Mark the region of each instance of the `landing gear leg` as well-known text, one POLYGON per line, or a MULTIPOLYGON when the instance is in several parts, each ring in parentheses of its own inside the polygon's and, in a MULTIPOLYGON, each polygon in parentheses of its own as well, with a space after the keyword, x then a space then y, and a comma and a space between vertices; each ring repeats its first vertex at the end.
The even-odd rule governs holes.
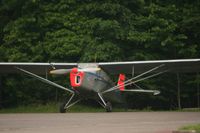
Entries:
POLYGON ((76 94, 72 94, 72 95, 66 104, 66 102, 65 102, 61 104, 59 109, 60 113, 65 113, 68 108, 74 105, 80 101, 82 100, 80 99, 79 99, 74 102, 70 104, 70 103, 75 95, 76 94))
POLYGON ((100 98, 102 102, 103 103, 99 102, 106 110, 106 112, 112 112, 112 104, 109 102, 105 102, 105 101, 100 93, 98 93, 99 98, 100 98))

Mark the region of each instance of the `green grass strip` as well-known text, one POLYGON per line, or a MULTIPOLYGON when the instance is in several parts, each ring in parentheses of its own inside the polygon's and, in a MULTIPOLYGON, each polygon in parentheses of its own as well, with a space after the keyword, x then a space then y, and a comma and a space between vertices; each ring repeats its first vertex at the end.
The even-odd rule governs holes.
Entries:
MULTIPOLYGON (((0 113, 58 113, 59 111, 59 104, 57 103, 47 103, 49 104, 41 105, 35 105, 37 104, 32 105, 22 106, 17 107, 9 108, 0 109, 0 113)), ((100 106, 96 107, 79 104, 76 104, 68 109, 67 112, 105 112, 105 109, 100 106)), ((113 112, 145 112, 149 112, 156 111, 149 108, 139 109, 130 109, 126 110, 123 108, 118 108, 114 107, 113 110, 113 112)), ((185 110, 155 110, 157 111, 161 111, 166 112, 164 111, 179 112, 199 112, 200 110, 198 109, 193 109, 187 110, 183 109, 185 110)))
POLYGON ((188 125, 181 128, 178 130, 187 130, 185 131, 191 130, 195 130, 196 132, 200 132, 200 124, 195 124, 197 125, 188 125))

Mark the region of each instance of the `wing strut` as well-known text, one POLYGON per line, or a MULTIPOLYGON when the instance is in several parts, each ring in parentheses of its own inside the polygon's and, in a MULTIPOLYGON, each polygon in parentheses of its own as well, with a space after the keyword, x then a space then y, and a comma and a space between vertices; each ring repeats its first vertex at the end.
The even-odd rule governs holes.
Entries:
POLYGON ((35 74, 20 68, 16 67, 15 68, 21 71, 34 78, 36 78, 41 81, 45 83, 46 83, 59 88, 67 91, 73 94, 74 94, 74 91, 71 90, 67 88, 57 84, 51 81, 39 76, 35 74))
MULTIPOLYGON (((160 65, 149 70, 141 74, 126 81, 124 83, 124 87, 129 85, 134 84, 141 81, 154 77, 163 73, 167 72, 169 70, 161 71, 163 72, 156 73, 152 75, 139 79, 138 78, 143 76, 153 71, 155 71, 155 70, 160 68, 164 66, 164 64, 163 64, 161 65, 160 65)), ((116 90, 120 87, 123 86, 123 85, 119 86, 121 85, 117 85, 103 92, 102 93, 102 94, 116 90)))
MULTIPOLYGON (((153 71, 155 71, 155 70, 160 68, 164 66, 164 64, 162 64, 149 70, 139 75, 137 75, 137 76, 130 79, 124 82, 125 86, 130 85, 130 82, 132 85, 133 82, 132 81, 147 74, 153 71)), ((142 79, 138 79, 140 80, 138 81, 137 79, 138 83, 139 81, 143 80, 145 80, 145 79, 153 77, 158 75, 164 72, 159 72, 161 73, 157 73, 155 74, 142 79)), ((114 87, 113 88, 113 89, 117 88, 120 86, 116 86, 114 87)))

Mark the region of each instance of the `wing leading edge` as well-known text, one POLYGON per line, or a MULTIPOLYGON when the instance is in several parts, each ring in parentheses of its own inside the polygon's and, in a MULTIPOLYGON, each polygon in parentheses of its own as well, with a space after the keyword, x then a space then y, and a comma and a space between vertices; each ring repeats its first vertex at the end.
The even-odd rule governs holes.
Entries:
POLYGON ((111 74, 120 74, 118 73, 132 74, 134 70, 135 73, 142 73, 160 65, 164 65, 163 67, 156 70, 155 73, 160 72, 167 70, 170 72, 182 72, 186 73, 191 72, 200 72, 200 59, 179 59, 175 60, 158 60, 144 61, 140 61, 122 62, 105 62, 99 63, 99 66, 107 72, 111 74))
MULTIPOLYGON (((178 59, 176 60, 160 60, 140 61, 120 62, 106 62, 94 63, 99 65, 102 69, 111 74, 117 74, 122 73, 129 74, 136 73, 142 73, 160 65, 164 66, 154 71, 155 73, 160 72, 167 70, 170 72, 200 72, 200 59, 178 59)), ((45 74, 52 70, 52 65, 57 69, 68 69, 79 66, 78 65, 78 63, 30 63, 10 62, 12 63, 6 62, 0 62, 0 74, 5 73, 17 73, 20 71, 14 68, 17 68, 15 67, 21 68, 36 74, 45 74)), ((90 64, 94 64, 92 63, 87 63, 90 64)))

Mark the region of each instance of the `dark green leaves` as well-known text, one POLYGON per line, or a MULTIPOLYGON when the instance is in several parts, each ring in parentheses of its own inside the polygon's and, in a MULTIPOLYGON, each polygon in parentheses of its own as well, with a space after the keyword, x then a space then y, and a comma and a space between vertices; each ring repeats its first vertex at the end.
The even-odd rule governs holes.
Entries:
MULTIPOLYGON (((183 58, 198 58, 200 55, 200 45, 199 41, 200 35, 200 5, 198 1, 182 2, 184 1, 168 1, 164 2, 160 1, 136 0, 131 1, 125 0, 44 0, 1 0, 0 5, 0 61, 33 62, 89 62, 114 61, 166 59, 183 58)), ((24 95, 25 88, 18 92, 12 91, 16 93, 18 98, 26 99, 30 99, 24 95)), ((7 82, 6 84, 13 89, 17 83, 12 80, 14 84, 7 82)), ((164 97, 169 95, 160 96, 160 100, 171 102, 164 97)), ((172 84, 169 77, 166 82, 165 86, 170 87, 169 83, 172 84)), ((169 91, 162 86, 162 90, 169 91)), ((175 97, 175 90, 171 92, 175 97)), ((38 91, 38 96, 41 95, 38 91)))

